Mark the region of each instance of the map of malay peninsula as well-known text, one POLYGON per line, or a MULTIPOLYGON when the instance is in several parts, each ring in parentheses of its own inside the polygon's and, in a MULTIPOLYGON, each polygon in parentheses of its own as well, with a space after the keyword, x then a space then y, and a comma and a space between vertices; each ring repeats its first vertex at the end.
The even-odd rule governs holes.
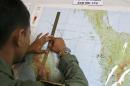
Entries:
MULTIPOLYGON (((88 80, 89 84, 89 86, 130 86, 130 33, 130 12, 117 11, 103 10, 88 10, 72 9, 44 8, 40 18, 39 23, 36 28, 33 28, 32 33, 32 37, 36 37, 39 33, 44 32, 42 33, 51 32, 56 14, 59 10, 61 13, 55 36, 64 38, 67 46, 71 49, 71 53, 75 55, 76 55, 77 58, 79 62, 79 64, 88 80)), ((47 65, 47 70, 49 70, 48 75, 52 81, 54 81, 58 79, 60 79, 56 77, 61 77, 61 75, 57 67, 58 61, 56 57, 57 56, 50 53, 48 58, 47 65)), ((29 67, 27 63, 35 65, 31 63, 29 58, 22 68, 18 70, 20 70, 24 68, 23 72, 17 71, 17 75, 24 74, 32 79, 35 78, 34 72, 29 75, 27 73, 33 72, 33 66, 29 66, 32 67, 31 71, 26 69, 25 67, 29 67)), ((40 60, 42 58, 45 56, 41 56, 40 60)), ((22 77, 17 77, 20 78, 22 77)), ((23 76, 22 79, 24 78, 23 76)))
MULTIPOLYGON (((110 23, 108 13, 107 11, 86 11, 86 15, 87 15, 91 23, 94 27, 94 28, 100 39, 102 47, 101 48, 100 54, 99 56, 100 62, 102 66, 103 70, 102 77, 101 77, 104 83, 106 81, 105 85, 111 86, 112 83, 112 86, 128 86, 130 85, 129 82, 130 79, 127 73, 127 76, 125 76, 125 72, 129 71, 130 63, 130 43, 130 34, 122 32, 120 32, 116 31, 112 25, 110 25, 110 23), (124 77, 123 75, 124 72, 124 77)), ((126 15, 121 15, 124 16, 126 15)), ((122 29, 124 29, 123 27, 122 29)))

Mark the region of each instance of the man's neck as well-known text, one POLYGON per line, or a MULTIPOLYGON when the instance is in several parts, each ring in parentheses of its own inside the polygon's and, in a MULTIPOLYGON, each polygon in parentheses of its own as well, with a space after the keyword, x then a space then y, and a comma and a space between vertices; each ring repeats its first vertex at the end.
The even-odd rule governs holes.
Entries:
POLYGON ((4 60, 7 64, 12 65, 13 61, 14 53, 12 48, 8 46, 6 46, 0 50, 0 58, 4 60))

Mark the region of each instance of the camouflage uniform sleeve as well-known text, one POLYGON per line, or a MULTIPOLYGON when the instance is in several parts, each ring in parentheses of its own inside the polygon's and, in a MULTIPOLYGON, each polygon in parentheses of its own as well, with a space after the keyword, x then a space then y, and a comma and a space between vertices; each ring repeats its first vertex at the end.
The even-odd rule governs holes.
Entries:
POLYGON ((6 74, 0 73, 0 86, 46 86, 40 82, 35 82, 30 80, 24 81, 18 80, 14 80, 7 76, 6 74))
POLYGON ((84 74, 79 66, 78 62, 75 56, 70 54, 67 54, 61 57, 60 58, 59 68, 63 75, 64 75, 65 81, 65 86, 88 86, 88 82, 84 74))

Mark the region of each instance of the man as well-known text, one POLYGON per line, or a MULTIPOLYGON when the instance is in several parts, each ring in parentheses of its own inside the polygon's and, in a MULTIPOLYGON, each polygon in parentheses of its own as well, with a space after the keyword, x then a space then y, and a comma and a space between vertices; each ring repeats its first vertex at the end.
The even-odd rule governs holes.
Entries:
POLYGON ((59 66, 59 70, 61 71, 64 76, 65 80, 65 86, 88 86, 87 80, 86 79, 83 73, 78 64, 78 62, 75 57, 68 52, 67 51, 66 46, 63 39, 59 38, 55 38, 46 34, 44 36, 40 37, 40 35, 38 36, 34 42, 30 45, 30 15, 27 9, 21 0, 0 0, 0 86, 46 86, 45 83, 37 81, 36 82, 29 80, 27 81, 15 80, 13 74, 11 66, 16 63, 23 61, 27 54, 33 53, 38 54, 45 52, 41 50, 42 46, 44 46, 45 43, 49 41, 53 41, 53 44, 50 45, 50 49, 54 52, 58 54, 60 58, 59 66))

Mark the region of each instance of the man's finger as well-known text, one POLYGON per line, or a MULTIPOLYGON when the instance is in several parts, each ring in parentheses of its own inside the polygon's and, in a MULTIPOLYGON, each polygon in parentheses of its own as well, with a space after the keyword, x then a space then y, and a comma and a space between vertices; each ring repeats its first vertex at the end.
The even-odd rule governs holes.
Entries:
POLYGON ((42 38, 42 40, 46 38, 49 34, 50 33, 47 33, 40 38, 41 40, 42 38))
POLYGON ((59 38, 55 38, 55 40, 63 40, 63 38, 57 37, 59 38))
POLYGON ((41 32, 36 38, 37 39, 39 39, 42 34, 41 32))
POLYGON ((47 42, 50 41, 54 40, 54 37, 53 36, 50 36, 46 37, 45 41, 47 42))

